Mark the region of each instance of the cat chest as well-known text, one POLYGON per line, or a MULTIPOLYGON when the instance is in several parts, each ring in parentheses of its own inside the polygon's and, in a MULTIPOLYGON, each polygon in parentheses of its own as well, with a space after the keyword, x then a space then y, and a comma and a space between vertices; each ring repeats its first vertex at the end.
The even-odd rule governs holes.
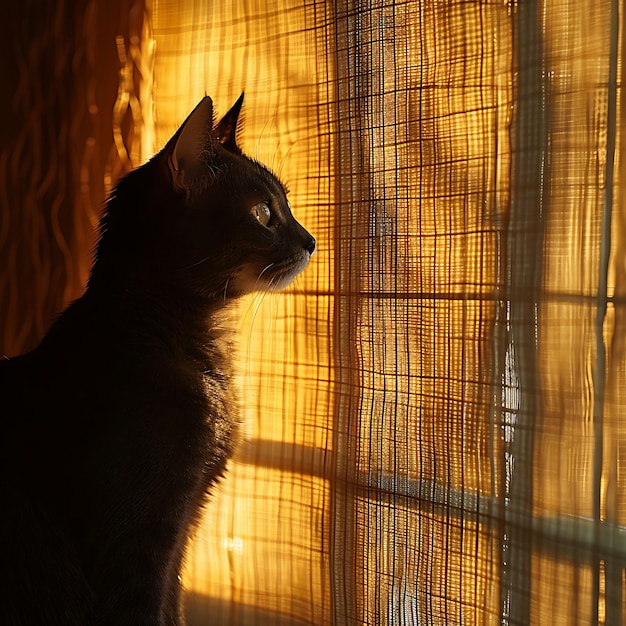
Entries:
POLYGON ((210 425, 214 438, 217 442, 226 441, 231 437, 236 424, 238 422, 235 398, 231 390, 227 379, 224 375, 210 371, 203 372, 201 386, 206 408, 206 421, 210 425))

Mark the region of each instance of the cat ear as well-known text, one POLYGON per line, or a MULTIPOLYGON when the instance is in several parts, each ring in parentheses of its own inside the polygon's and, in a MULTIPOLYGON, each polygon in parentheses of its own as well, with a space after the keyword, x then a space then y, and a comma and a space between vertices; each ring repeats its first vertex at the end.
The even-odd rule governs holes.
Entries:
POLYGON ((241 154, 241 149, 237 146, 236 139, 238 128, 238 120, 244 97, 244 92, 214 128, 212 132, 213 138, 227 149, 232 152, 237 154, 241 154))
POLYGON ((205 96, 190 114, 170 141, 165 150, 169 152, 167 161, 171 173, 174 186, 182 191, 185 187, 184 180, 184 172, 196 163, 200 154, 207 148, 207 142, 210 138, 213 118, 213 104, 210 97, 205 96))

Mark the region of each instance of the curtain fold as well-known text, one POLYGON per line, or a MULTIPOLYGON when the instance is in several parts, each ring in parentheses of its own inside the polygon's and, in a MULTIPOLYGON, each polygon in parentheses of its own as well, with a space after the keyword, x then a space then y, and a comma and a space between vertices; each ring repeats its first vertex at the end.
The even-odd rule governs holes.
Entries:
POLYGON ((116 52, 116 35, 129 41, 128 17, 131 1, 117 0, 106 5, 100 0, 27 1, 3 7, 2 35, 0 45, 5 60, 1 72, 4 88, 0 112, 0 135, 3 141, 0 156, 0 355, 12 356, 35 347, 58 313, 81 293, 89 270, 97 225, 106 188, 104 172, 111 164, 110 152, 113 147, 111 106, 118 83, 119 61, 116 52))
POLYGON ((487 622, 498 614, 499 532, 494 520, 502 475, 497 461, 503 449, 491 405, 494 379, 494 327, 497 312, 503 223, 507 215, 510 157, 507 119, 510 109, 511 15, 506 6, 484 3, 356 3, 338 11, 338 44, 339 118, 348 120, 338 138, 347 155, 336 174, 341 198, 337 244, 339 258, 338 319, 338 378, 348 380, 353 401, 339 406, 340 431, 347 431, 346 447, 335 452, 345 460, 353 498, 340 497, 342 513, 356 528, 353 545, 339 546, 352 567, 335 569, 340 594, 351 595, 344 603, 346 614, 335 616, 337 622, 378 624, 487 622))

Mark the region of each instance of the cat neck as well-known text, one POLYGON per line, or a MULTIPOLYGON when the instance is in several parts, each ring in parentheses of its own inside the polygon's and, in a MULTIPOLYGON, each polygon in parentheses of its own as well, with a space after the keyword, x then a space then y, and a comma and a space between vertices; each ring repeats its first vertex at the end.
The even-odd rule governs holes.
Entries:
POLYGON ((110 314, 124 324, 152 325, 160 329, 176 330, 188 333, 195 330, 202 333, 230 318, 231 301, 218 297, 207 298, 179 289, 162 286, 156 287, 143 283, 139 285, 134 284, 112 289, 102 289, 90 286, 85 293, 84 298, 108 309, 110 314))
POLYGON ((223 284, 212 285, 205 293, 197 293, 182 281, 176 273, 170 274, 166 271, 159 272, 148 264, 125 272, 110 272, 92 273, 85 294, 87 298, 106 302, 110 300, 119 303, 124 307, 128 306, 143 310, 150 314, 154 311, 173 316, 182 316, 186 319, 207 319, 208 317, 219 316, 231 307, 234 299, 227 289, 228 281, 224 279, 223 284))
POLYGON ((154 352, 162 353, 185 354, 193 361, 202 366, 216 349, 227 355, 232 335, 228 330, 231 326, 232 308, 224 303, 208 302, 190 297, 182 299, 167 298, 164 293, 150 293, 129 288, 107 289, 90 285, 81 298, 75 301, 57 320, 48 333, 41 345, 45 352, 56 355, 70 351, 75 353, 107 352, 122 348, 125 352, 145 353, 146 359, 154 352))

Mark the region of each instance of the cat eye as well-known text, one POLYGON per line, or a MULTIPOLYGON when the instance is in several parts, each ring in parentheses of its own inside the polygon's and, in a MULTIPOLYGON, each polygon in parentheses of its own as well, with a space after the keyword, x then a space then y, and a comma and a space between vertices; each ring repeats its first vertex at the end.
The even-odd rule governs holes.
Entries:
POLYGON ((271 212, 267 202, 261 202, 253 207, 251 210, 252 215, 264 226, 267 226, 270 220, 271 212))

